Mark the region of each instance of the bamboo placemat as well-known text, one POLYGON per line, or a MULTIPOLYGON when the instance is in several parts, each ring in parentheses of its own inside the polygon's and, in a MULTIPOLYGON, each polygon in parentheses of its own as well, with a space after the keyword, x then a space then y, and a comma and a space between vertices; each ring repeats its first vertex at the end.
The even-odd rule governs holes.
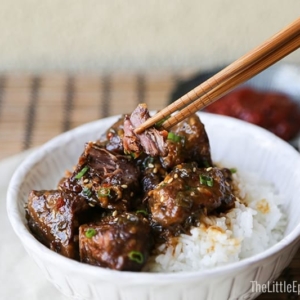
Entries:
MULTIPOLYGON (((40 145, 59 134, 82 124, 88 122, 111 115, 120 114, 132 111, 138 103, 146 102, 150 110, 159 110, 168 104, 170 94, 178 80, 183 80, 193 74, 193 69, 178 73, 146 73, 141 74, 131 73, 103 74, 70 74, 60 73, 38 74, 0 74, 0 159, 19 153, 24 150, 40 145)), ((295 282, 300 284, 300 250, 295 257, 277 281, 288 284, 295 282)), ((261 300, 272 299, 280 300, 289 299, 300 299, 298 295, 291 293, 265 293, 257 298, 261 300)))
POLYGON ((62 132, 73 128, 84 123, 108 116, 132 111, 139 102, 147 102, 149 109, 158 110, 166 105, 168 94, 173 87, 176 74, 113 74, 91 74, 87 75, 57 74, 51 74, 38 75, 26 74, 0 74, 0 159, 19 152, 42 144, 62 132))

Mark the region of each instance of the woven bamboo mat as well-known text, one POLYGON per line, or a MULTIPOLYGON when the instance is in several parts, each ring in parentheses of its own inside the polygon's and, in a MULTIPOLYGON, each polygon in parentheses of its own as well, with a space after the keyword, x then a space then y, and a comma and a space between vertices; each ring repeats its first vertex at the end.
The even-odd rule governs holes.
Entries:
MULTIPOLYGON (((41 145, 50 139, 65 131, 87 122, 111 115, 120 114, 132 111, 138 103, 143 102, 147 103, 150 110, 159 110, 167 105, 170 93, 178 80, 187 78, 194 72, 191 70, 179 73, 139 74, 128 73, 118 74, 83 74, 79 75, 56 73, 42 74, 0 74, 0 159, 19 153, 24 150, 41 145)), ((294 283, 300 283, 300 250, 287 268, 276 282, 294 283)), ((261 300, 268 299, 300 299, 298 295, 291 293, 266 293, 257 298, 261 300)))
POLYGON ((129 74, 88 75, 48 74, 42 75, 20 74, 0 75, 0 159, 18 153, 23 150, 40 145, 62 132, 73 128, 84 123, 108 116, 132 111, 139 102, 147 102, 149 109, 157 110, 165 106, 169 92, 173 87, 176 74, 129 74))

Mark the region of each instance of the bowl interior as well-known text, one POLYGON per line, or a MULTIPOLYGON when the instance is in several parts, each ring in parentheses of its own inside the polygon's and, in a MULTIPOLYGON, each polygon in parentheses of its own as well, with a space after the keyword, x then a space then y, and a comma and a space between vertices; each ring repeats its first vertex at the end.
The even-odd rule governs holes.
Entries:
MULTIPOLYGON (((300 203, 299 199, 300 191, 300 155, 292 146, 265 130, 245 122, 227 117, 205 113, 199 113, 200 117, 206 128, 210 141, 213 161, 219 163, 228 168, 236 168, 241 170, 254 172, 258 177, 272 182, 276 188, 284 197, 283 208, 288 216, 288 223, 283 244, 293 241, 298 237, 300 230, 299 225, 300 203)), ((47 143, 36 151, 22 163, 13 176, 9 187, 7 204, 9 217, 14 229, 22 240, 27 237, 33 239, 27 228, 25 218, 24 205, 27 201, 27 196, 31 190, 51 189, 55 187, 66 170, 71 170, 76 163, 83 150, 85 142, 99 138, 112 123, 119 117, 111 117, 84 125, 61 135, 47 143)))

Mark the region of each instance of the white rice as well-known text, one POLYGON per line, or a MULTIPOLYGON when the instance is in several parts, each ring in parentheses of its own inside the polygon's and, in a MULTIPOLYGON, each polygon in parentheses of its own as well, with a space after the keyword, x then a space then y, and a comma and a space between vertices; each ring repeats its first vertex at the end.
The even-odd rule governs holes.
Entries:
POLYGON ((261 252, 278 242, 282 238, 286 225, 286 217, 281 207, 282 199, 275 189, 270 183, 261 181, 253 174, 242 174, 239 172, 233 175, 237 188, 236 194, 238 198, 233 209, 218 217, 212 216, 202 218, 199 227, 193 227, 190 231, 190 235, 182 234, 171 242, 161 245, 157 250, 158 254, 152 256, 145 268, 145 271, 156 272, 171 272, 201 270, 223 265, 246 258, 261 252))

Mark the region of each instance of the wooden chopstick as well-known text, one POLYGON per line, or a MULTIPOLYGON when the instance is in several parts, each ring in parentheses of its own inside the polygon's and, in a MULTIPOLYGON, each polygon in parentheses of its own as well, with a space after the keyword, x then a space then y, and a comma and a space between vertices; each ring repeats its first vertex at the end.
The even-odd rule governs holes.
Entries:
POLYGON ((193 102, 189 105, 185 107, 176 114, 165 121, 162 125, 163 128, 167 130, 178 123, 183 120, 188 116, 205 107, 214 102, 240 84, 246 81, 259 73, 273 64, 280 60, 287 55, 294 51, 300 47, 300 35, 292 40, 292 41, 276 51, 275 54, 273 51, 271 54, 250 67, 250 69, 247 69, 235 76, 223 82, 215 88, 211 90, 193 102))
POLYGON ((259 46, 255 48, 228 66, 212 77, 189 92, 162 110, 135 129, 137 134, 142 132, 149 127, 162 120, 167 118, 174 112, 185 106, 183 110, 178 112, 178 115, 171 116, 168 120, 164 122, 162 126, 167 129, 179 122, 194 112, 210 104, 239 84, 249 79, 300 47, 299 39, 300 31, 300 17, 298 19, 259 46))

